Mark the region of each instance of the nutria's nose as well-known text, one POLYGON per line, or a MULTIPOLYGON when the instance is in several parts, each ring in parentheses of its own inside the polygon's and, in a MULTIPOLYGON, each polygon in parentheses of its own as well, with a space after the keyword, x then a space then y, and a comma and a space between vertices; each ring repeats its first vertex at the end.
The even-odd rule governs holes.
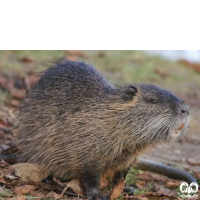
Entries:
POLYGON ((182 109, 181 112, 182 115, 187 115, 185 114, 189 115, 189 111, 184 109, 182 109))
POLYGON ((180 113, 182 116, 189 115, 189 106, 183 102, 181 106, 180 107, 180 113))

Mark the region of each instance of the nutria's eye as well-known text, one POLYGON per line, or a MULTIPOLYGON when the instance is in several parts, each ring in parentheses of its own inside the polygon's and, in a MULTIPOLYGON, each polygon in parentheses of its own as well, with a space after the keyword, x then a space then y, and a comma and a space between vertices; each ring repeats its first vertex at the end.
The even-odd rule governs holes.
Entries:
POLYGON ((154 104, 158 103, 156 102, 158 101, 154 99, 150 99, 150 102, 154 104))

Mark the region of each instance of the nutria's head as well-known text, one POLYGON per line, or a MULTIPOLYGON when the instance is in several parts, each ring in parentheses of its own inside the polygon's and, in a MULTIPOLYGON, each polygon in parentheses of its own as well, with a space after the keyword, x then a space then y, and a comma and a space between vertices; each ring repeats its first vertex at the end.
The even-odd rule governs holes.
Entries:
POLYGON ((149 84, 135 84, 137 85, 128 86, 126 89, 125 100, 130 101, 131 99, 134 100, 134 105, 131 109, 132 123, 132 127, 134 127, 132 131, 136 142, 140 144, 144 142, 147 144, 152 144, 174 140, 175 140, 184 134, 187 128, 189 120, 189 109, 188 105, 174 95, 168 91, 157 86, 149 84))

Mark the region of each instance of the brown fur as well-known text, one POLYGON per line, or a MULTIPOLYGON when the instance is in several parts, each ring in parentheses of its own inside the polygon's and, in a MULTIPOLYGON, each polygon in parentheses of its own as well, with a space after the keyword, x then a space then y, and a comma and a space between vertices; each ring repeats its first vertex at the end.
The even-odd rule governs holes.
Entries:
POLYGON ((183 123, 188 124, 188 117, 180 116, 179 112, 183 103, 179 99, 169 92, 156 86, 147 84, 138 84, 128 85, 121 87, 115 87, 109 84, 106 79, 91 66, 81 62, 75 62, 67 61, 44 72, 39 81, 32 89, 20 106, 20 111, 21 123, 19 127, 20 133, 20 143, 23 154, 21 158, 23 161, 40 164, 54 176, 67 181, 76 178, 84 178, 85 174, 90 174, 95 175, 99 173, 102 179, 106 178, 111 182, 114 178, 116 173, 129 168, 136 158, 146 149, 158 143, 171 141, 175 136, 172 131, 183 123))

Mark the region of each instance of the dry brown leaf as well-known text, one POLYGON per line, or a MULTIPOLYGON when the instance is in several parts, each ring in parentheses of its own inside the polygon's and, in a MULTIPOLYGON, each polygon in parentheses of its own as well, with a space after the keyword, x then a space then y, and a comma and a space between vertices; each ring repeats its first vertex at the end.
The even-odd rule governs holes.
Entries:
MULTIPOLYGON (((40 189, 44 190, 53 191, 51 190, 55 191, 53 190, 58 190, 62 191, 63 188, 61 188, 56 184, 52 183, 48 183, 41 182, 37 183, 36 187, 37 185, 40 189)), ((31 185, 36 185, 34 184, 33 184, 31 185)))
POLYGON ((138 181, 137 180, 136 185, 139 189, 146 189, 147 188, 147 184, 146 181, 138 181))
POLYGON ((1 168, 4 175, 9 175, 16 176, 14 175, 14 171, 15 170, 11 169, 10 164, 8 167, 2 168, 1 168))
POLYGON ((0 76, 0 87, 4 87, 5 84, 6 86, 7 81, 8 81, 6 77, 0 76))
POLYGON ((11 128, 11 127, 7 122, 6 123, 4 119, 0 119, 0 127, 3 128, 11 128))
POLYGON ((122 194, 125 182, 124 178, 123 180, 119 181, 117 185, 113 188, 110 194, 110 198, 111 200, 116 199, 122 194))
POLYGON ((107 56, 106 52, 102 51, 100 53, 99 51, 99 55, 98 53, 99 57, 103 57, 102 58, 107 56))
POLYGON ((175 196, 177 195, 177 191, 175 190, 170 189, 172 188, 168 189, 170 188, 166 187, 164 183, 160 182, 154 182, 153 184, 155 188, 155 190, 156 192, 164 195, 175 196))
POLYGON ((0 160, 0 166, 1 168, 5 168, 6 167, 10 165, 3 160, 0 160))
POLYGON ((26 185, 22 186, 18 186, 14 188, 14 194, 27 194, 34 190, 36 187, 32 185, 26 185))
POLYGON ((31 180, 35 182, 40 182, 48 176, 49 174, 48 172, 43 170, 42 167, 36 164, 25 163, 21 163, 13 165, 11 167, 14 171, 16 176, 20 177, 23 182, 28 183, 30 179, 31 180))
POLYGON ((25 63, 30 63, 35 61, 31 58, 29 57, 25 57, 20 60, 25 63))
POLYGON ((155 72, 159 75, 164 78, 167 77, 171 76, 172 75, 168 72, 161 69, 155 69, 155 72))
MULTIPOLYGON (((31 191, 30 192, 30 196, 37 197, 43 197, 44 199, 45 195, 46 194, 42 194, 44 193, 37 191, 33 190, 31 191)), ((36 197, 36 200, 39 200, 39 198, 37 199, 36 197)))
MULTIPOLYGON (((17 176, 16 180, 15 177, 13 180, 12 178, 10 179, 11 178, 6 178, 4 174, 3 173, 0 177, 0 183, 2 183, 6 185, 12 185, 12 186, 17 184, 19 180, 17 176)), ((8 174, 7 177, 9 177, 8 174)))
POLYGON ((187 162, 191 165, 200 165, 200 161, 198 160, 192 159, 194 158, 190 158, 186 160, 188 161, 187 162))
POLYGON ((100 189, 103 189, 107 187, 109 183, 109 181, 105 179, 101 179, 100 182, 100 189))
POLYGON ((11 92, 12 97, 13 97, 19 100, 22 100, 24 95, 26 92, 24 89, 19 89, 21 90, 17 89, 13 89, 11 92))
POLYGON ((11 198, 14 200, 14 199, 17 200, 25 200, 26 198, 27 197, 23 195, 19 195, 16 197, 11 198))
POLYGON ((6 78, 8 77, 2 77, 0 74, 0 87, 7 90, 12 90, 14 87, 14 81, 10 79, 6 78))
POLYGON ((180 199, 175 196, 171 195, 165 195, 161 193, 153 192, 148 192, 150 193, 146 193, 133 196, 129 196, 128 199, 139 200, 144 200, 146 197, 146 199, 155 200, 159 200, 157 199, 162 200, 176 200, 180 199))
POLYGON ((20 103, 18 100, 10 100, 12 101, 8 101, 5 103, 9 106, 14 107, 18 107, 20 103))
POLYGON ((71 181, 63 184, 67 185, 65 186, 71 189, 78 195, 82 197, 84 197, 84 194, 80 184, 79 179, 75 179, 71 181))
POLYGON ((159 174, 149 173, 151 172, 147 173, 148 172, 140 174, 138 174, 134 176, 140 179, 147 180, 165 181, 172 180, 170 178, 163 176, 159 174))
POLYGON ((47 197, 55 199, 60 199, 60 195, 55 192, 52 191, 50 192, 45 196, 47 197))
POLYGON ((167 187, 179 187, 182 182, 180 181, 175 181, 177 180, 173 181, 168 181, 166 184, 167 187))
POLYGON ((193 69, 197 72, 200 73, 200 64, 198 63, 193 63, 187 60, 182 59, 182 60, 179 61, 188 67, 193 69))
POLYGON ((193 173, 198 180, 200 180, 200 174, 198 172, 194 171, 193 172, 193 173))
POLYGON ((9 180, 12 181, 17 179, 20 178, 12 175, 6 174, 5 173, 4 178, 9 180))
POLYGON ((143 173, 141 174, 137 174, 135 177, 146 180, 154 180, 158 178, 156 176, 156 178, 151 175, 152 174, 147 173, 143 173))

